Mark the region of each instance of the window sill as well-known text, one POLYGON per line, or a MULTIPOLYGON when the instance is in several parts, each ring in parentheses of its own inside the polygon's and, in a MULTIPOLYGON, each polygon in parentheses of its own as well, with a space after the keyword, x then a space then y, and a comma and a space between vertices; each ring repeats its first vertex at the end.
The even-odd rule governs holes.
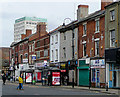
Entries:
POLYGON ((55 42, 56 45, 58 42, 55 42))
POLYGON ((96 31, 95 34, 98 33, 100 33, 100 31, 96 31))
POLYGON ((84 37, 88 35, 85 34, 81 37, 84 37))
POLYGON ((110 22, 114 22, 116 20, 114 19, 115 20, 110 20, 110 22))

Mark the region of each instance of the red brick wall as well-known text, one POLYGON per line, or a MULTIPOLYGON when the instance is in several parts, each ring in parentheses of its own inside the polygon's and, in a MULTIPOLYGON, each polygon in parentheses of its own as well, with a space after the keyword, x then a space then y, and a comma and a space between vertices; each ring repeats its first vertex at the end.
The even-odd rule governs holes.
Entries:
POLYGON ((85 41, 86 41, 86 55, 88 55, 88 57, 93 57, 95 56, 95 41, 92 42, 92 36, 94 36, 94 39, 99 38, 100 38, 99 45, 99 55, 100 57, 104 56, 104 52, 105 42, 105 36, 104 38, 105 34, 105 17, 101 17, 100 20, 100 32, 99 33, 95 33, 95 18, 94 20, 86 21, 87 23, 87 34, 86 35, 88 36, 82 37, 83 35, 83 23, 79 24, 78 31, 78 58, 82 58, 83 56, 83 46, 82 42, 85 41), (92 47, 93 49, 93 50, 91 54, 91 56, 90 55, 90 51, 92 47), (103 40, 101 40, 101 33, 103 36, 103 40), (101 46, 103 46, 103 49, 101 49, 101 46), (89 43, 88 41, 89 39, 89 43))

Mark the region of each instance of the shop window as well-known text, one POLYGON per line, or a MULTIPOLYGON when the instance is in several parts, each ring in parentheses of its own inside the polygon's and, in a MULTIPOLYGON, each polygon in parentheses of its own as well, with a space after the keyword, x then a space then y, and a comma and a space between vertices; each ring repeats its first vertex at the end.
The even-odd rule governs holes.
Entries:
POLYGON ((95 79, 95 69, 92 69, 92 82, 93 82, 97 81, 95 79))

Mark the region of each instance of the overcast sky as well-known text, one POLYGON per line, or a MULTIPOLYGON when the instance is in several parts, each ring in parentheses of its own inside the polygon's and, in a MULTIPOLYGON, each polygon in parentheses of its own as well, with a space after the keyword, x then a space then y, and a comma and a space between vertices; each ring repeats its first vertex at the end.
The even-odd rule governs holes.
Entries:
POLYGON ((33 16, 41 18, 46 18, 48 22, 47 21, 48 27, 48 31, 50 31, 54 29, 63 23, 64 19, 69 17, 70 18, 73 20, 76 19, 76 11, 79 4, 84 4, 89 5, 89 13, 91 13, 100 9, 101 6, 100 1, 102 0, 84 0, 84 3, 83 0, 64 0, 59 1, 59 0, 56 1, 52 0, 48 2, 47 0, 44 0, 44 2, 40 1, 39 2, 35 0, 29 0, 29 3, 28 0, 24 0, 24 2, 19 0, 1 0, 0 5, 0 40, 0 47, 9 47, 10 45, 14 40, 14 27, 15 19, 16 19, 20 18, 24 16, 28 16, 32 17, 33 16))

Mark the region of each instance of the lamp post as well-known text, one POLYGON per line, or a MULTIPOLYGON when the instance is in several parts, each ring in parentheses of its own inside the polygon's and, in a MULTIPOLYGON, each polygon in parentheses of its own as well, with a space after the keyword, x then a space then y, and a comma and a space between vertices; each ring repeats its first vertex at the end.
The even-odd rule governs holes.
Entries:
MULTIPOLYGON (((72 88, 74 88, 74 68, 75 64, 74 53, 74 25, 71 23, 72 36, 72 66, 73 64, 72 73, 72 88)), ((69 18, 65 18, 64 21, 63 26, 65 26, 65 20, 69 19, 72 23, 72 20, 69 18)))

